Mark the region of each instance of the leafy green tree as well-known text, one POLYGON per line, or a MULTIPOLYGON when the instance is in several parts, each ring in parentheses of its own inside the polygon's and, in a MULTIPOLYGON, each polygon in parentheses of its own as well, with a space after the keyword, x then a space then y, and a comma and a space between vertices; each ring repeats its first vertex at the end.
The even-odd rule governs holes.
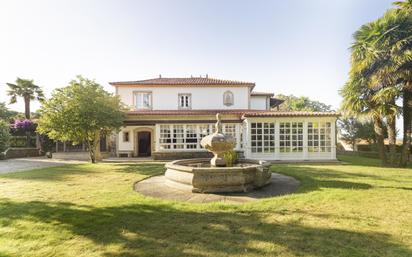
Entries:
MULTIPOLYGON (((340 133, 341 138, 347 142, 351 143, 353 149, 355 149, 355 144, 361 140, 365 140, 374 145, 377 141, 376 133, 375 135, 374 130, 374 126, 372 122, 368 120, 366 121, 360 121, 353 117, 346 117, 338 120, 338 126, 340 133)), ((385 125, 383 128, 385 137, 387 136, 387 129, 385 125)))
POLYGON ((0 120, 0 153, 4 152, 9 146, 9 142, 11 137, 10 132, 10 124, 3 120, 0 120))
POLYGON ((281 111, 305 111, 318 112, 330 111, 332 110, 331 106, 320 102, 312 100, 307 97, 302 97, 304 96, 299 97, 292 95, 285 95, 279 94, 275 97, 279 99, 285 100, 279 107, 280 112, 281 111))
POLYGON ((2 119, 6 121, 10 121, 18 115, 18 112, 14 111, 9 109, 4 102, 0 102, 0 119, 2 119))
POLYGON ((10 103, 16 103, 17 101, 17 97, 21 97, 24 99, 25 107, 25 117, 26 119, 30 119, 30 104, 31 100, 35 100, 36 99, 40 101, 44 100, 44 95, 42 89, 38 86, 34 84, 33 80, 30 80, 18 78, 17 79, 15 84, 11 83, 6 83, 9 87, 8 94, 11 98, 10 99, 10 103))
POLYGON ((38 122, 38 132, 42 134, 47 134, 52 140, 71 141, 76 144, 85 142, 89 151, 91 161, 94 163, 99 159, 99 150, 100 136, 106 136, 118 130, 123 124, 124 116, 123 107, 119 98, 105 91, 102 86, 94 81, 78 76, 77 79, 71 81, 68 86, 63 88, 54 90, 51 98, 43 102, 40 112, 41 116, 38 122))

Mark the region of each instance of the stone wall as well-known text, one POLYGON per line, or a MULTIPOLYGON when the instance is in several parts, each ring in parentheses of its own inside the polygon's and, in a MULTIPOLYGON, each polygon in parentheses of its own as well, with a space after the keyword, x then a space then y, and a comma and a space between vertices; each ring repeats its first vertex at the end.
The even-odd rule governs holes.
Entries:
POLYGON ((39 156, 40 156, 40 152, 39 149, 35 148, 10 148, 5 151, 5 155, 6 159, 13 158, 34 157, 39 156))

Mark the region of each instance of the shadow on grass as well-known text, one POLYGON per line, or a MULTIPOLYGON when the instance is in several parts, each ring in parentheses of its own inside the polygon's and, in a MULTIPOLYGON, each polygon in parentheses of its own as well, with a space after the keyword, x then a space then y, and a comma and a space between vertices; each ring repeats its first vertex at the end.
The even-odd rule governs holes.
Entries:
MULTIPOLYGON (((298 256, 384 256, 412 256, 412 251, 405 246, 393 241, 388 234, 373 232, 367 233, 329 228, 309 227, 298 222, 288 223, 277 222, 269 223, 259 214, 251 212, 201 212, 189 211, 175 208, 169 205, 134 204, 125 206, 102 208, 79 206, 68 203, 60 203, 54 204, 42 202, 31 202, 21 203, 4 200, 0 205, 0 221, 3 226, 10 226, 14 223, 22 220, 36 222, 37 224, 46 223, 53 224, 56 230, 67 230, 75 235, 85 237, 102 246, 110 244, 120 244, 124 250, 120 252, 106 252, 104 256, 195 256, 204 255, 215 256, 228 255, 237 256, 245 254, 256 256, 268 255, 272 256, 286 252, 298 256)), ((33 240, 38 240, 35 229, 33 231, 33 240)))
POLYGON ((164 174, 165 170, 164 164, 156 164, 142 163, 138 163, 132 164, 128 163, 126 164, 114 164, 116 168, 116 171, 128 173, 138 173, 138 174, 150 176, 164 174))
POLYGON ((149 176, 162 174, 165 171, 164 164, 131 163, 123 164, 108 164, 101 163, 97 164, 73 164, 62 166, 50 167, 26 171, 13 173, 9 173, 0 175, 0 177, 15 179, 26 180, 58 181, 64 181, 67 177, 75 175, 84 175, 91 176, 95 175, 99 173, 101 174, 105 172, 115 172, 134 173, 149 176))
MULTIPOLYGON (((322 188, 349 189, 362 190, 366 190, 372 188, 372 184, 348 181, 346 180, 351 179, 356 178, 356 174, 349 174, 339 171, 332 170, 325 167, 319 166, 311 166, 307 165, 303 166, 299 165, 286 165, 279 166, 275 165, 271 167, 273 172, 279 173, 293 177, 300 181, 301 185, 297 192, 298 193, 304 193, 312 191, 320 190, 322 188)), ((360 174, 363 177, 368 175, 360 174)))

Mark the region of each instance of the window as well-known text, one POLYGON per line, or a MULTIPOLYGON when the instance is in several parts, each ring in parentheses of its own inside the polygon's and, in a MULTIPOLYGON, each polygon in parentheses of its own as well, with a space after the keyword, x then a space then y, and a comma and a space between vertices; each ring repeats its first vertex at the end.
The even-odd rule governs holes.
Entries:
POLYGON ((187 150, 188 149, 196 149, 198 144, 197 126, 195 125, 187 125, 186 128, 186 139, 185 141, 187 150))
POLYGON ((182 125, 174 125, 173 128, 173 139, 172 141, 173 145, 173 149, 184 149, 185 144, 184 139, 184 126, 182 125))
POLYGON ((329 122, 309 122, 308 125, 308 152, 331 152, 331 123, 329 122))
POLYGON ((232 92, 230 91, 226 91, 223 95, 223 104, 226 106, 230 106, 234 104, 234 96, 232 92))
POLYGON ((129 142, 129 132, 123 132, 123 142, 129 142))
POLYGON ((170 125, 160 125, 160 137, 159 139, 160 149, 170 149, 171 147, 171 134, 170 125))
MULTIPOLYGON (((172 124, 161 124, 159 130, 159 146, 161 150, 183 149, 192 150, 198 150, 202 149, 200 142, 202 138, 214 132, 213 131, 214 124, 192 124, 188 125, 172 124)), ((223 124, 224 132, 236 138, 236 124, 223 124)))
POLYGON ((152 93, 150 92, 136 92, 134 93, 134 97, 135 105, 136 109, 151 109, 152 107, 152 93))
POLYGON ((236 128, 235 124, 225 124, 222 126, 223 132, 223 133, 231 136, 234 138, 236 138, 236 128))
POLYGON ((275 151, 275 123, 251 123, 251 147, 252 153, 274 153, 275 151))
POLYGON ((280 147, 279 149, 281 153, 294 152, 302 152, 303 150, 303 123, 301 122, 281 122, 279 128, 279 143, 280 147))
POLYGON ((191 107, 191 94, 179 94, 179 98, 178 96, 179 102, 179 108, 184 109, 190 109, 191 107))

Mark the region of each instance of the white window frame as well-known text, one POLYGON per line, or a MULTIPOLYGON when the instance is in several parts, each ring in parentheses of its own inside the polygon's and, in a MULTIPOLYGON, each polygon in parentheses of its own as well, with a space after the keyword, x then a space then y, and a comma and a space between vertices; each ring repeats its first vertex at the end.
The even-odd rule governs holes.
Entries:
POLYGON ((178 96, 178 105, 179 109, 191 109, 192 103, 192 95, 189 93, 179 93, 178 96))
POLYGON ((251 122, 251 149, 252 153, 275 153, 276 148, 275 147, 275 139, 276 131, 275 122, 251 122))
POLYGON ((133 102, 135 109, 140 110, 151 110, 153 105, 153 98, 152 91, 134 91, 133 94, 133 102), (146 100, 144 99, 146 95, 149 98, 146 100), (140 107, 140 103, 142 103, 141 105, 140 107), (146 101, 147 103, 144 102, 146 101))
POLYGON ((303 127, 304 122, 279 122, 279 151, 281 154, 288 153, 302 153, 304 148, 303 144, 304 126, 303 127))
POLYGON ((332 150, 332 123, 330 122, 319 122, 315 121, 317 122, 308 122, 308 152, 311 153, 330 153, 332 150))

